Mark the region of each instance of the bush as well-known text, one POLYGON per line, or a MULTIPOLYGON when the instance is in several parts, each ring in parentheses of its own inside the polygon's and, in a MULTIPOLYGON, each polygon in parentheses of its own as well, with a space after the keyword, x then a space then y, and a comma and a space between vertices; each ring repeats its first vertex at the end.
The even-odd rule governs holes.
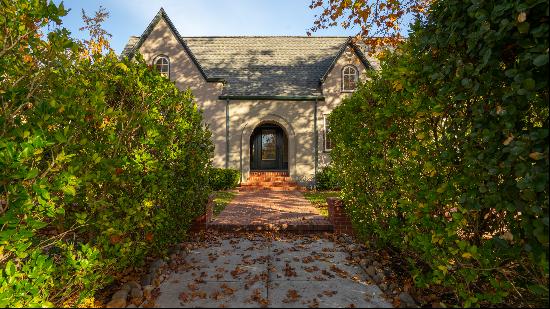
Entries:
POLYGON ((338 175, 335 169, 330 165, 324 167, 317 173, 316 178, 316 190, 340 190, 340 180, 338 179, 338 175))
POLYGON ((240 171, 235 169, 211 168, 210 170, 209 177, 210 185, 213 190, 221 190, 234 189, 239 185, 241 176, 240 171))
POLYGON ((105 55, 98 52, 99 40, 85 45, 70 38, 66 30, 54 26, 66 12, 61 5, 43 2, 11 1, 9 5, 1 5, 0 38, 0 106, 0 217, 2 228, 0 232, 0 307, 54 306, 70 305, 84 300, 116 278, 125 269, 142 263, 146 255, 161 253, 171 244, 181 240, 192 220, 203 212, 207 196, 209 158, 212 151, 209 132, 201 124, 201 118, 190 92, 181 92, 168 80, 149 68, 139 56, 136 61, 120 60, 112 52, 105 55), (51 30, 46 37, 38 35, 38 31, 49 25, 51 30))
POLYGON ((460 306, 485 305, 510 301, 522 304, 548 305, 548 230, 549 161, 548 131, 549 127, 548 84, 548 1, 471 1, 448 0, 434 2, 426 21, 415 25, 408 41, 394 54, 383 54, 381 71, 372 73, 371 79, 331 114, 330 119, 335 146, 330 156, 343 181, 342 194, 347 204, 355 227, 365 237, 373 237, 379 245, 392 247, 408 258, 411 274, 417 286, 431 289, 432 293, 442 286, 452 291, 460 306))

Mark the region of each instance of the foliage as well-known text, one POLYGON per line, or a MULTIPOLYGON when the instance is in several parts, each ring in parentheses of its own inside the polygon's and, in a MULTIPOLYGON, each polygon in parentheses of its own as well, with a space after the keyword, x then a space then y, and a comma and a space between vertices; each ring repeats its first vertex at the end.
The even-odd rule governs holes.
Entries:
POLYGON ((213 211, 213 215, 216 216, 222 212, 225 208, 237 194, 238 193, 227 191, 217 191, 216 193, 215 191, 215 196, 213 201, 214 203, 213 211))
POLYGON ((209 173, 210 185, 213 190, 222 190, 233 189, 237 187, 240 181, 240 171, 235 169, 227 168, 229 169, 219 168, 211 168, 209 173))
POLYGON ((312 9, 321 9, 322 11, 319 15, 315 15, 314 26, 309 29, 308 36, 313 32, 340 24, 344 29, 360 27, 358 35, 364 42, 373 47, 373 51, 378 46, 398 45, 402 40, 402 36, 400 32, 403 24, 408 25, 410 19, 413 15, 417 18, 423 17, 428 11, 429 5, 435 0, 379 0, 375 1, 367 0, 312 0, 310 7, 312 9))
POLYGON ((338 173, 332 165, 327 165, 320 170, 316 175, 315 181, 317 190, 339 190, 341 185, 338 177, 338 173))
POLYGON ((107 284, 121 270, 140 263, 145 255, 162 252, 169 245, 181 239, 191 221, 202 212, 208 195, 208 159, 212 150, 208 132, 201 124, 201 116, 193 102, 190 92, 181 92, 169 81, 150 69, 139 56, 136 61, 120 60, 113 53, 103 54, 95 52, 92 45, 84 45, 71 39, 68 31, 55 25, 66 12, 63 6, 38 0, 30 1, 2 1, 0 27, 0 259, 0 307, 54 306, 82 300, 107 284), (47 26, 50 33, 40 34, 47 26))
POLYGON ((374 235, 378 244, 393 247, 409 258, 409 268, 417 286, 431 288, 442 286, 451 289, 462 307, 514 301, 548 305, 548 232, 549 161, 548 131, 549 127, 548 86, 548 2, 543 0, 517 1, 472 1, 446 0, 435 2, 426 21, 415 25, 409 41, 394 53, 384 53, 381 72, 371 72, 371 79, 331 114, 332 136, 336 144, 330 155, 343 180, 342 195, 348 204, 355 227, 365 237, 374 235))

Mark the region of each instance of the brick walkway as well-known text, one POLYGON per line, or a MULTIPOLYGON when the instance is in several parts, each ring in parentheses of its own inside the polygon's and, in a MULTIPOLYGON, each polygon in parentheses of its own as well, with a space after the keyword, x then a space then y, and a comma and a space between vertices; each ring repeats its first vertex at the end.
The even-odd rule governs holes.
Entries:
POLYGON ((260 190, 258 191, 247 191, 241 192, 234 199, 214 220, 208 227, 223 231, 229 231, 278 230, 301 231, 305 232, 324 231, 332 231, 334 226, 324 217, 320 215, 317 209, 308 201, 304 197, 300 191, 280 191, 260 190))

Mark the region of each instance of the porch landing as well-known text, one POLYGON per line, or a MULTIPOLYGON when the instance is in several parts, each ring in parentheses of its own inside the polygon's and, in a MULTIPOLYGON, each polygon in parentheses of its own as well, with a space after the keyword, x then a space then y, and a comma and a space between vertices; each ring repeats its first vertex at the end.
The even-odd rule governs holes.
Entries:
POLYGON ((297 190, 285 191, 258 190, 256 191, 241 191, 233 200, 208 226, 209 229, 213 229, 221 231, 250 231, 271 230, 278 231, 311 232, 333 231, 333 226, 326 218, 319 214, 318 210, 297 190))

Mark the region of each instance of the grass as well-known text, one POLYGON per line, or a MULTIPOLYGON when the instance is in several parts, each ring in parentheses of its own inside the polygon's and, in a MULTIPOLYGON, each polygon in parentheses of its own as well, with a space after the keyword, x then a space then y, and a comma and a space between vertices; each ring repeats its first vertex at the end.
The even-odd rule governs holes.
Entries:
POLYGON ((231 201, 237 194, 237 192, 227 191, 216 191, 215 194, 213 211, 213 215, 216 216, 223 211, 223 210, 231 201))
POLYGON ((317 208, 318 208, 321 215, 327 217, 328 217, 328 206, 326 202, 326 198, 329 197, 338 197, 340 192, 338 191, 305 191, 307 192, 303 192, 304 197, 309 201, 317 208))

